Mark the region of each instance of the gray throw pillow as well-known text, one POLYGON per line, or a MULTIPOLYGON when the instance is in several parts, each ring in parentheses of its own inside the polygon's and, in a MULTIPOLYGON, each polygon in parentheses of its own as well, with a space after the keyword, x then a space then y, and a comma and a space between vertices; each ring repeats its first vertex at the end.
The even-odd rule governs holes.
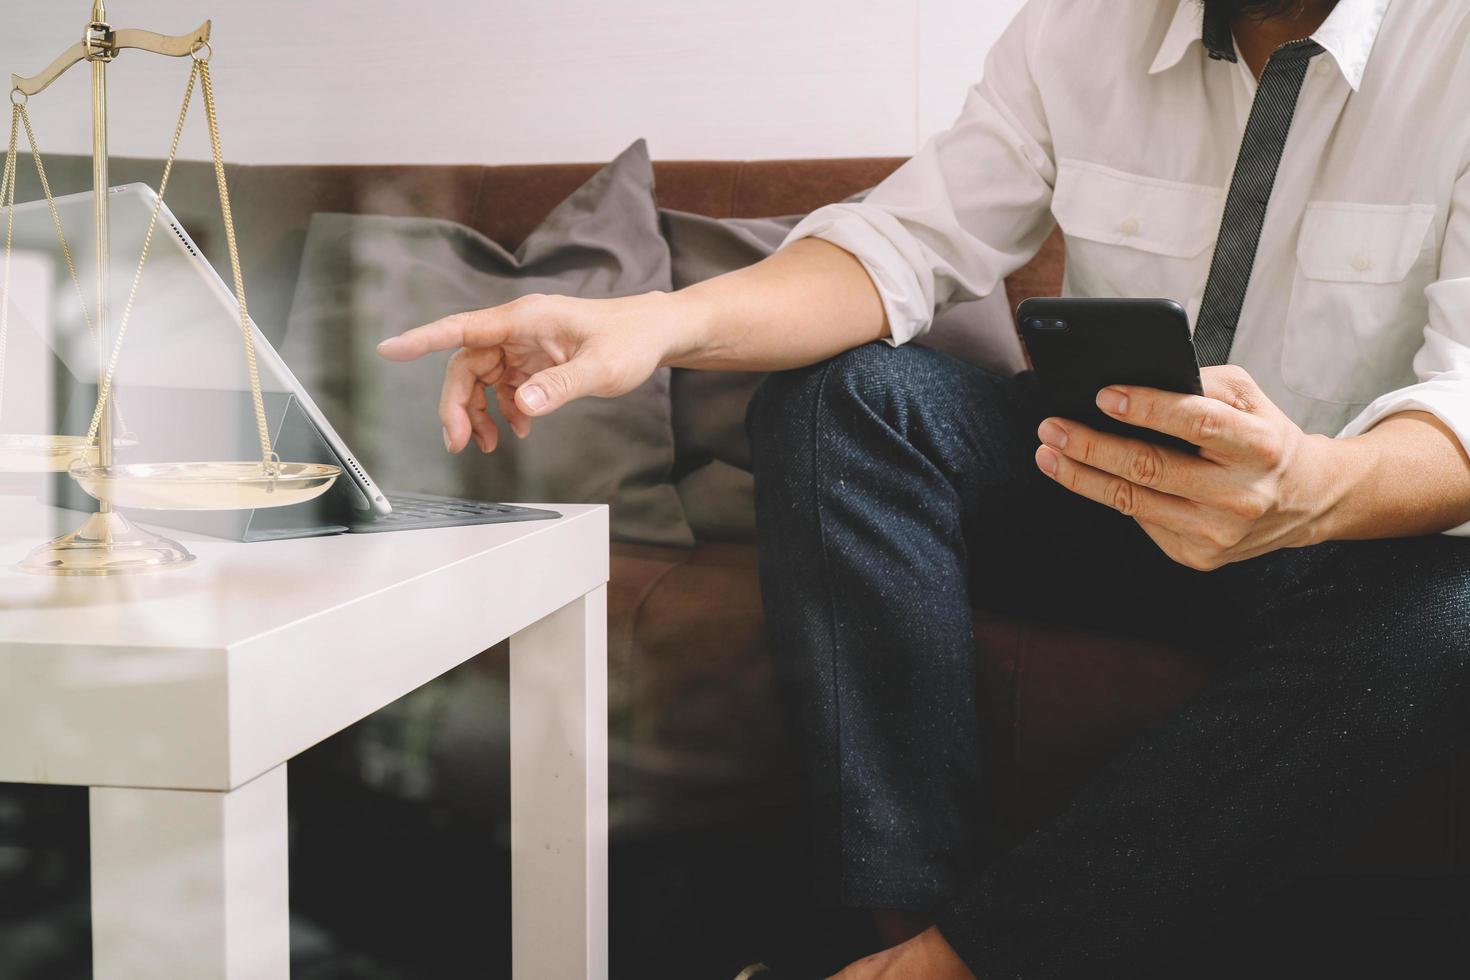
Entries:
MULTIPOLYGON (((706 540, 751 540, 754 535, 753 487, 749 446, 744 427, 745 408, 764 374, 675 369, 672 380, 673 419, 679 455, 676 465, 679 493, 695 537, 706 540)), ((661 209, 662 226, 671 251, 673 287, 677 289, 753 264, 774 252, 803 215, 746 219, 717 219, 670 209, 661 209)), ((920 343, 1005 374, 1012 374, 1024 368, 1024 358, 1012 324, 1009 304, 1003 291, 981 300, 959 304, 940 314, 920 343)), ((866 196, 864 191, 847 199, 854 202, 866 196)))
POLYGON ((668 370, 660 370, 638 389, 618 399, 583 398, 535 422, 530 437, 519 441, 503 422, 499 447, 487 457, 472 446, 456 457, 445 452, 436 410, 447 352, 406 364, 383 361, 374 351, 381 339, 452 313, 498 305, 530 292, 611 298, 671 287, 669 252, 660 232, 649 153, 640 139, 563 201, 513 254, 470 227, 439 219, 337 214, 315 214, 309 226, 283 353, 305 386, 380 483, 388 489, 507 501, 610 503, 612 536, 624 540, 686 547, 694 542, 670 477, 674 456, 668 370))

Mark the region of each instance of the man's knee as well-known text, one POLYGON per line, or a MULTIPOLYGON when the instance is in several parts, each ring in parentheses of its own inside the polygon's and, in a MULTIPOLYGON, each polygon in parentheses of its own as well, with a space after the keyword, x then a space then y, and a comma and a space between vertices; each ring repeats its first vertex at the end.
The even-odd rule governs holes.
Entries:
POLYGON ((811 431, 823 416, 840 412, 847 418, 855 407, 864 407, 881 417, 887 415, 917 388, 916 380, 941 368, 933 360, 945 357, 929 349, 910 345, 896 348, 882 342, 863 345, 811 366, 770 374, 758 388, 748 408, 746 423, 754 452, 759 455, 764 447, 787 446, 811 431))
POLYGON ((1385 660, 1384 670, 1412 672, 1427 686, 1470 694, 1470 542, 1439 535, 1349 544, 1337 558, 1360 557, 1368 559, 1348 588, 1379 599, 1359 603, 1360 612, 1347 614, 1352 618, 1362 617, 1355 626, 1370 638, 1372 652, 1385 660))
POLYGON ((1419 595, 1410 594, 1407 599, 1410 604, 1410 616, 1418 621, 1417 630, 1447 682, 1458 685, 1461 690, 1470 692, 1470 542, 1441 537, 1430 540, 1439 547, 1432 548, 1423 575, 1423 588, 1419 595))

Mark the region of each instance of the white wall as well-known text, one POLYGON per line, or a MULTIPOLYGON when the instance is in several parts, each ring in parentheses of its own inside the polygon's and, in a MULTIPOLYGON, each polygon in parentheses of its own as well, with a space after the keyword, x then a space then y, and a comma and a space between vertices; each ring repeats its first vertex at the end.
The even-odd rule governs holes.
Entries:
MULTIPOLYGON (((967 86, 978 79, 986 50, 1023 0, 148 0, 113 0, 107 7, 112 24, 180 34, 213 17, 216 82, 226 157, 243 162, 538 162, 607 159, 638 135, 647 138, 655 158, 759 158, 906 154, 956 114, 967 86)), ((159 156, 165 152, 188 71, 182 61, 125 51, 109 71, 112 151, 119 155, 159 156)), ((92 0, 5 0, 0 7, 0 71, 34 74, 79 36, 92 0)), ((57 153, 89 150, 87 71, 79 67, 31 103, 42 148, 57 153)), ((205 159, 209 154, 197 103, 182 155, 205 159)))

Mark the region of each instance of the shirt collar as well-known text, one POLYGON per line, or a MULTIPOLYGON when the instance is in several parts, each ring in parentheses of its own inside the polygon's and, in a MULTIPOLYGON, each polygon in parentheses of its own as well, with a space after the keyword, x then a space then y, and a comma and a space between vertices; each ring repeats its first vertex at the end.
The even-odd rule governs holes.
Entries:
MULTIPOLYGON (((1368 59, 1391 0, 1340 0, 1322 25, 1312 36, 1335 60, 1354 92, 1360 88, 1368 59)), ((1232 62, 1237 61, 1229 22, 1219 4, 1206 0, 1179 0, 1177 10, 1148 73, 1157 74, 1178 65, 1194 42, 1200 42, 1211 57, 1232 62)))

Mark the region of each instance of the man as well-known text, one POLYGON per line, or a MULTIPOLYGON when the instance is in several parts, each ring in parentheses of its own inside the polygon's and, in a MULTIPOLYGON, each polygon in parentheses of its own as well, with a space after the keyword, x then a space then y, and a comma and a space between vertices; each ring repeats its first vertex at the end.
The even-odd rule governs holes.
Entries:
POLYGON ((1032 0, 997 45, 959 120, 858 205, 837 205, 810 215, 783 249, 759 265, 677 292, 603 301, 538 296, 414 329, 381 349, 396 360, 454 347, 440 408, 449 449, 495 448, 485 386, 517 435, 574 397, 624 393, 660 365, 776 371, 751 407, 763 589, 779 673, 799 707, 825 886, 838 903, 881 912, 898 945, 842 971, 840 977, 1136 977, 1310 862, 1352 814, 1385 800, 1405 775, 1464 736, 1470 670, 1470 228, 1470 3, 1403 0, 1232 2, 1225 0, 1032 0), (986 868, 973 855, 978 769, 971 601, 985 608, 1170 637, 1221 661, 1210 688, 1114 762, 1059 819, 986 868), (1204 369, 1205 397, 1115 386, 1096 396, 1107 414, 1195 442, 1197 457, 1045 417, 1029 375, 1006 379, 904 343, 927 328, 936 307, 990 293, 1036 252, 1056 222, 1066 235, 1070 294, 1173 297, 1189 308, 1204 369))

